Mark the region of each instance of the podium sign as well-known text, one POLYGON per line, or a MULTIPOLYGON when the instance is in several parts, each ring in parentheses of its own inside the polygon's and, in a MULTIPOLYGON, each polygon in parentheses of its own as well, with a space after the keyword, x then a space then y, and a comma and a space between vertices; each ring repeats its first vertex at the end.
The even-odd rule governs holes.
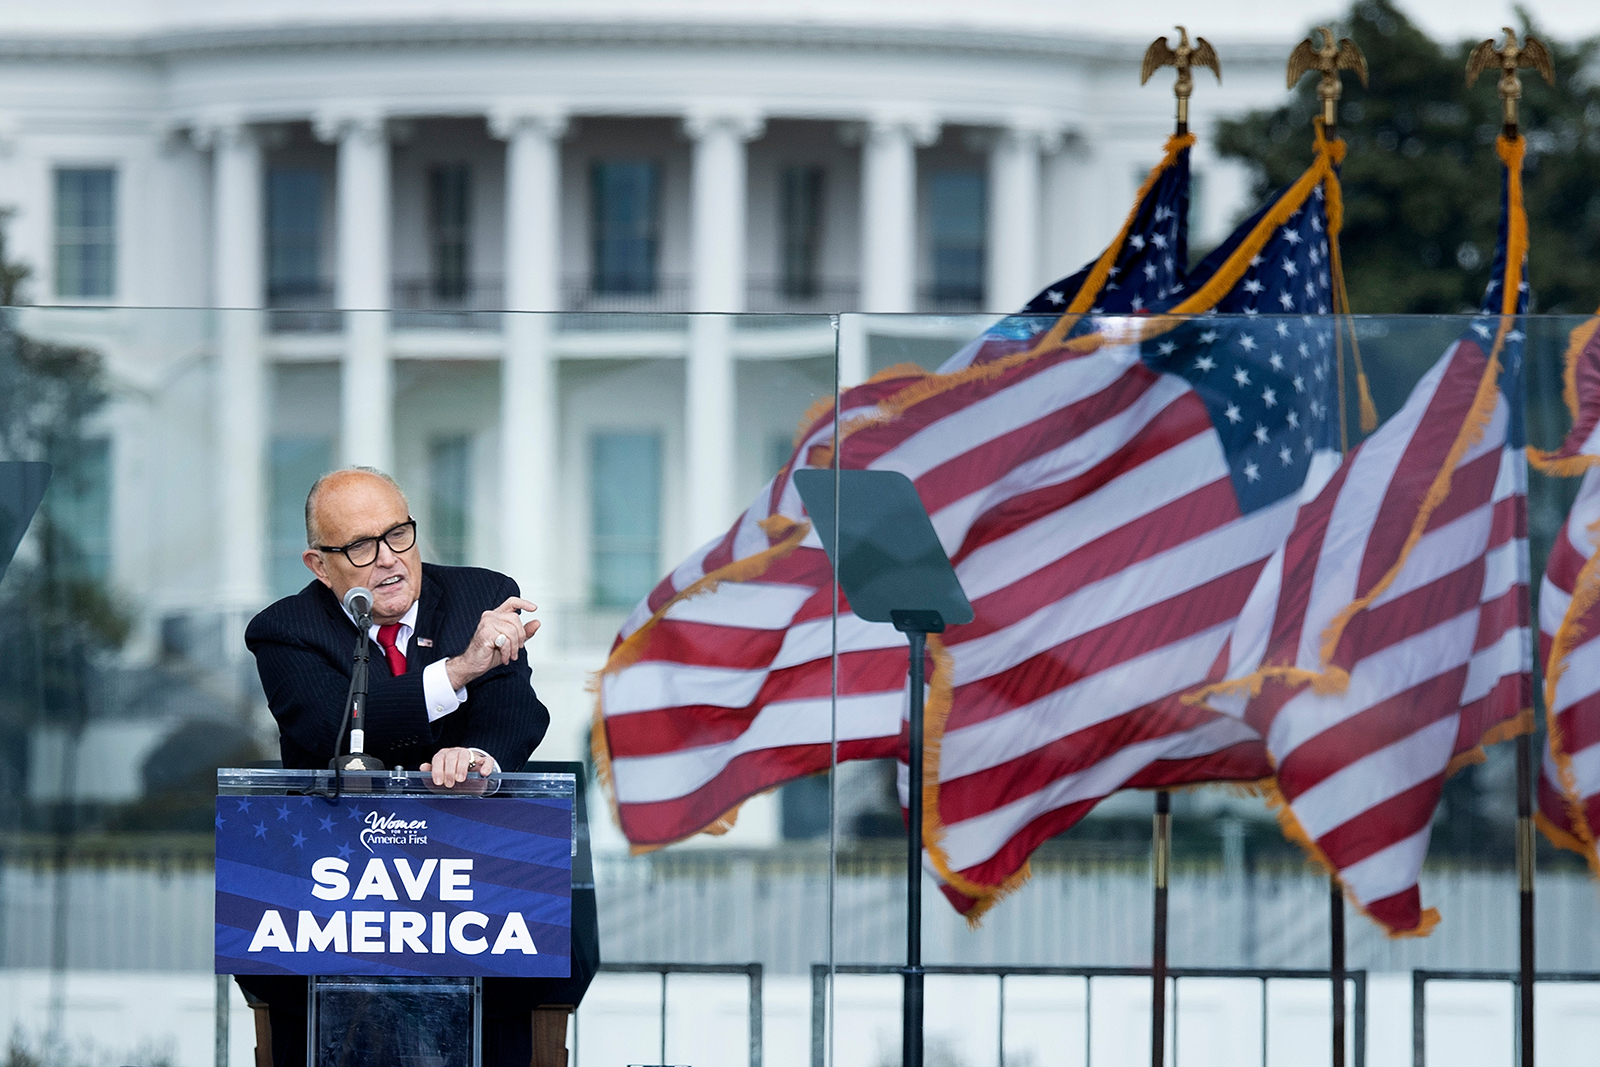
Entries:
MULTIPOLYGON (((574 806, 570 775, 509 775, 505 778, 566 779, 567 789, 544 789, 539 796, 416 795, 426 774, 370 775, 369 792, 348 792, 362 776, 345 774, 342 797, 250 793, 218 796, 216 815, 215 966, 218 974, 511 977, 561 978, 571 975, 572 877, 574 806)), ((316 777, 318 789, 333 785, 327 772, 237 772, 243 774, 316 777)))

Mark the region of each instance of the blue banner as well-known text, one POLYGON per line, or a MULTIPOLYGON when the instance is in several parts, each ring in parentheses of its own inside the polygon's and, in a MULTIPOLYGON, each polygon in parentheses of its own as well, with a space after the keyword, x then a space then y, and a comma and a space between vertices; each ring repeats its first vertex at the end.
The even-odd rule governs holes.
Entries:
POLYGON ((343 797, 335 801, 312 797, 232 796, 217 798, 216 847, 215 969, 220 974, 566 977, 570 976, 572 801, 568 798, 343 797))

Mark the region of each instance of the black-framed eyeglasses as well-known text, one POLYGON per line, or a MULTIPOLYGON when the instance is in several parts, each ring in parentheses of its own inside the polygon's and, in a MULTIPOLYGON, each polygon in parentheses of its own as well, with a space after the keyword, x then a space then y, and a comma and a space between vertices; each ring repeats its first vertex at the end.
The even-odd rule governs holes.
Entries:
POLYGON ((402 553, 414 546, 416 539, 416 520, 408 518, 405 522, 395 525, 377 537, 363 538, 342 546, 318 545, 318 551, 343 553, 352 565, 358 567, 368 567, 377 560, 379 540, 383 542, 396 554, 402 553))

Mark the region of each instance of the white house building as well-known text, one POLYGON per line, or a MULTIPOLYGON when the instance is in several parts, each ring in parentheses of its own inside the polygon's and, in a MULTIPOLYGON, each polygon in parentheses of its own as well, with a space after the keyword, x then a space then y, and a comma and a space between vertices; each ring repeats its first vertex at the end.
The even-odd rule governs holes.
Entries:
MULTIPOLYGON (((178 0, 61 0, 51 5, 0 4, 0 191, 12 256, 33 268, 24 330, 102 351, 115 397, 96 423, 102 484, 79 511, 106 578, 138 618, 126 662, 217 652, 240 661, 242 620, 302 584, 300 506, 311 479, 342 462, 390 468, 410 491, 429 559, 494 566, 516 576, 549 624, 534 643, 537 683, 556 717, 544 755, 580 753, 590 706, 583 689, 628 607, 693 546, 721 533, 780 463, 800 415, 839 378, 846 386, 904 358, 935 364, 985 323, 1094 256, 1116 229, 1173 124, 1169 71, 1139 88, 1139 61, 1152 36, 1172 32, 1163 3, 1146 16, 1028 0, 987 3, 659 0, 521 3, 489 0, 237 0, 221 5, 178 0)), ((1223 85, 1202 73, 1194 100, 1195 246, 1219 239, 1246 204, 1247 176, 1211 151, 1215 119, 1284 100, 1283 68, 1302 19, 1240 3, 1191 14, 1222 55, 1223 85)), ((138 790, 138 761, 173 725, 160 717, 86 736, 82 787, 112 800, 138 790)))

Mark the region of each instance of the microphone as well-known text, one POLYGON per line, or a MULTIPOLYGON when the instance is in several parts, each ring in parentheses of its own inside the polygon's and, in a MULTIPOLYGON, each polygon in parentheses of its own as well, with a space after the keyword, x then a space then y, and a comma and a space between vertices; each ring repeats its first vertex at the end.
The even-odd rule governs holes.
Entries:
POLYGON ((371 621, 372 597, 371 591, 364 587, 357 586, 348 590, 343 599, 344 609, 356 618, 358 626, 370 626, 371 621))
POLYGON ((368 588, 357 586, 347 591, 342 602, 345 609, 355 618, 358 637, 353 659, 351 685, 347 698, 344 718, 331 767, 337 771, 377 771, 385 769, 383 763, 374 757, 364 753, 364 717, 368 695, 368 632, 371 625, 372 595, 368 588), (349 753, 341 754, 338 750, 343 748, 346 735, 349 739, 349 753))

